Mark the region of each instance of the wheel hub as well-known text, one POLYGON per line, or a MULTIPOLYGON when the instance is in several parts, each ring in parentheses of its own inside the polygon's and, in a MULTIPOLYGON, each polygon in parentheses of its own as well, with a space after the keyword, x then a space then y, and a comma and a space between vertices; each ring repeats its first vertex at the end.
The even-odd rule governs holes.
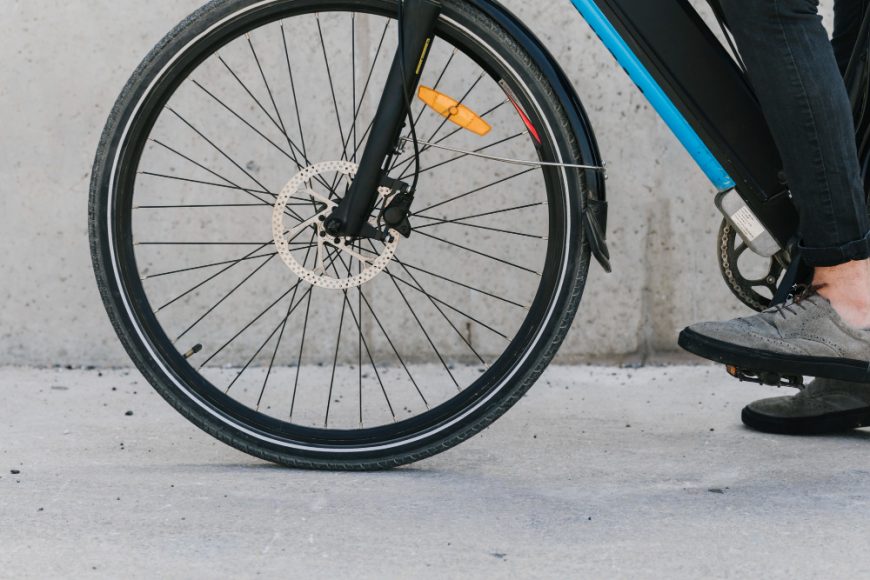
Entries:
MULTIPOLYGON (((358 169, 358 164, 346 161, 329 161, 316 164, 305 168, 290 180, 280 193, 275 203, 272 222, 275 246, 282 260, 295 275, 311 285, 332 290, 346 290, 366 284, 383 272, 393 259, 400 239, 399 233, 391 229, 379 252, 373 247, 369 250, 362 247, 363 241, 330 235, 326 226, 328 219, 338 204, 338 200, 329 198, 306 186, 320 176, 337 173, 352 180, 358 169), (292 247, 299 240, 307 242, 305 235, 307 231, 312 231, 313 237, 306 253, 315 250, 314 267, 307 267, 308 260, 299 261, 294 253, 301 251, 292 247), (289 210, 291 200, 298 202, 310 202, 313 213, 310 217, 300 216, 289 210)), ((387 203, 394 192, 383 186, 379 191, 379 204, 387 203)), ((376 227, 377 223, 371 218, 369 224, 376 227)))

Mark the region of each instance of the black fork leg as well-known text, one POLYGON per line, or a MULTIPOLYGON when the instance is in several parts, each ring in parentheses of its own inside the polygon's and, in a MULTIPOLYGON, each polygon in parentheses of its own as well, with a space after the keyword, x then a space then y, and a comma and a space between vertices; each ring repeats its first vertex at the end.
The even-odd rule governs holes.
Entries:
POLYGON ((353 181, 347 194, 325 223, 329 235, 357 237, 377 202, 378 190, 393 154, 399 145, 399 139, 408 115, 407 107, 416 90, 434 39, 434 29, 441 6, 437 0, 402 0, 404 13, 400 32, 401 38, 372 127, 369 139, 362 155, 358 172, 353 181))

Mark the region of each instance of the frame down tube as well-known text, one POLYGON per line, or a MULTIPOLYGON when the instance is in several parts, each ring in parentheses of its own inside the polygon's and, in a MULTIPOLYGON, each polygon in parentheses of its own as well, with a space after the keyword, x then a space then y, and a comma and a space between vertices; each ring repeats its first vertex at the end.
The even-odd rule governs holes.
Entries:
POLYGON ((795 233, 798 218, 785 185, 780 178, 782 166, 778 151, 754 94, 741 70, 687 0, 571 0, 574 5, 717 188, 722 191, 734 188, 783 247, 787 247, 795 233))

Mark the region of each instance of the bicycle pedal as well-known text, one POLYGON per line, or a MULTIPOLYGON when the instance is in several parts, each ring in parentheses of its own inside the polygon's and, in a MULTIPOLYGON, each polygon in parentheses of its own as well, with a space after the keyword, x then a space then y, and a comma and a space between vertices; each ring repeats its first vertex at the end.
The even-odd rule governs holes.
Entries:
POLYGON ((801 388, 804 384, 804 380, 803 376, 782 374, 768 371, 758 371, 739 368, 735 366, 727 366, 726 369, 729 375, 743 382, 749 382, 769 386, 801 388))

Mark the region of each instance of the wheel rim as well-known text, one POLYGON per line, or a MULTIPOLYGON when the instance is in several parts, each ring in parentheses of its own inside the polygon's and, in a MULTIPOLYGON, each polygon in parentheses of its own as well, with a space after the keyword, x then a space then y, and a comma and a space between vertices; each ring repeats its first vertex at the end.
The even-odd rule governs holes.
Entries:
MULTIPOLYGON (((475 400, 481 400, 492 394, 493 389, 504 386, 492 383, 494 378, 504 379, 509 374, 509 369, 516 366, 517 361, 506 361, 480 347, 476 348, 474 338, 464 339, 457 317, 466 316, 466 329, 495 331, 492 334, 500 333, 500 338, 514 341, 511 344, 515 346, 529 342, 537 330, 540 331, 544 321, 529 320, 533 317, 525 313, 512 332, 500 332, 495 326, 482 320, 477 310, 470 314, 467 307, 445 298, 446 290, 433 291, 420 280, 426 277, 438 280, 440 284, 527 312, 539 311, 542 319, 546 315, 549 318, 556 297, 552 289, 559 286, 551 284, 548 292, 541 291, 543 284, 536 286, 529 299, 510 297, 461 281, 451 279, 449 270, 437 270, 427 263, 414 263, 406 257, 403 261, 400 250, 399 255, 392 265, 385 269, 386 275, 382 278, 387 288, 393 287, 393 303, 406 308, 405 322, 419 326, 417 341, 431 345, 430 361, 437 368, 440 364, 443 382, 449 386, 450 381, 459 393, 454 396, 443 396, 443 400, 433 397, 434 403, 429 401, 419 382, 415 380, 409 368, 413 361, 411 356, 402 354, 410 351, 395 344, 399 342, 396 331, 391 332, 386 328, 388 325, 376 314, 380 307, 375 302, 374 295, 383 290, 372 291, 371 299, 364 289, 356 297, 355 304, 345 292, 338 300, 342 308, 336 307, 332 327, 346 329, 348 324, 364 337, 356 341, 356 364, 351 370, 356 376, 350 376, 347 370, 337 363, 341 357, 346 356, 349 345, 344 343, 341 336, 336 336, 334 355, 331 368, 327 360, 316 361, 322 370, 306 369, 305 330, 302 333, 298 346, 303 365, 281 369, 296 374, 292 382, 298 390, 302 373, 312 372, 311 377, 324 373, 330 375, 329 380, 321 380, 316 382, 325 391, 327 385, 330 394, 325 403, 325 419, 319 428, 315 419, 307 424, 291 423, 263 412, 270 410, 281 403, 266 404, 264 409, 264 400, 269 393, 269 380, 286 385, 288 382, 277 367, 272 364, 279 359, 282 341, 286 340, 289 317, 278 317, 278 325, 270 325, 261 336, 266 336, 269 339, 258 344, 248 344, 238 352, 254 350, 256 356, 246 360, 238 357, 231 363, 225 363, 220 368, 203 368, 201 376, 193 366, 188 365, 183 356, 190 355, 191 360, 198 356, 210 356, 209 350, 215 350, 197 340, 179 342, 177 348, 170 348, 166 346, 171 342, 167 339, 174 334, 178 339, 185 339, 207 321, 217 309, 199 307, 199 312, 205 312, 205 318, 196 318, 193 326, 184 326, 182 332, 164 334, 169 323, 159 315, 187 300, 191 292, 170 294, 171 299, 162 302, 154 298, 158 292, 146 286, 158 279, 172 279, 188 272, 182 272, 183 268, 165 269, 147 274, 142 286, 136 289, 135 279, 128 274, 124 278, 126 292, 129 294, 133 303, 139 306, 133 310, 146 319, 141 322, 159 357, 168 362, 172 372, 186 385, 191 385, 195 395, 236 421, 274 437, 286 437, 289 441, 304 441, 312 445, 334 445, 337 443, 346 447, 370 445, 373 442, 394 441, 421 432, 455 417, 457 410, 468 409, 475 400), (375 394, 379 389, 383 396, 385 407, 391 409, 389 418, 380 422, 373 421, 368 423, 369 410, 362 404, 363 420, 356 424, 346 418, 341 426, 330 422, 330 414, 335 412, 335 407, 345 404, 344 397, 332 398, 336 385, 356 383, 365 392, 370 389, 375 394), (227 398, 226 390, 222 393, 218 386, 225 379, 235 377, 229 382, 229 392, 238 385, 247 372, 248 379, 258 373, 266 377, 263 383, 266 387, 257 392, 257 404, 227 398), (394 404, 385 388, 385 381, 392 386, 400 382, 400 378, 393 375, 406 375, 405 386, 412 395, 418 395, 426 408, 418 413, 407 405, 402 410, 407 411, 411 418, 403 418, 395 409, 401 405, 400 398, 394 404), (439 315, 444 320, 439 338, 432 337, 436 332, 427 330, 428 320, 414 314, 421 302, 425 305, 428 303, 431 315, 436 320, 439 315), (374 343, 379 332, 382 334, 380 347, 383 350, 375 353, 375 346, 367 345, 364 317, 371 316, 370 330, 374 343), (443 336, 445 333, 452 341, 459 343, 466 350, 464 360, 461 353, 446 351, 443 346, 449 343, 443 336), (269 366, 257 366, 257 356, 270 360, 269 366), (470 357, 476 357, 475 365, 458 367, 470 357), (395 365, 384 364, 382 361, 390 358, 391 350, 395 365), (150 310, 157 310, 153 320, 148 320, 150 310), (482 372, 483 365, 489 365, 485 372, 482 372), (399 271, 397 275, 391 269, 399 271), (227 364, 232 368, 223 368, 227 364), (368 373, 363 370, 368 367, 368 373)), ((409 250, 408 256, 420 256, 436 242, 451 250, 516 269, 531 276, 538 276, 534 269, 508 260, 494 260, 491 252, 478 249, 473 244, 460 243, 451 237, 453 234, 428 234, 423 231, 445 231, 451 228, 467 228, 490 235, 530 238, 530 234, 507 229, 506 227, 495 227, 497 224, 481 221, 484 216, 467 211, 463 213, 464 206, 459 211, 459 217, 427 215, 428 212, 451 205, 458 208, 461 206, 455 201, 471 197, 480 192, 494 189, 495 186, 479 187, 467 192, 432 199, 416 212, 420 218, 417 222, 420 231, 415 231, 417 241, 413 235, 408 245, 425 238, 424 250, 409 250)), ((218 187, 244 194, 253 199, 255 194, 265 195, 270 190, 257 175, 250 175, 254 170, 249 163, 243 167, 241 163, 234 162, 234 154, 220 151, 198 123, 189 119, 189 113, 178 110, 172 100, 166 104, 166 110, 156 118, 144 123, 144 126, 151 124, 158 129, 164 115, 170 116, 183 126, 192 131, 227 161, 251 180, 244 184, 236 183, 237 177, 227 179, 221 172, 214 172, 214 177, 221 180, 202 183, 204 179, 191 180, 188 176, 170 175, 146 168, 144 171, 141 166, 139 175, 130 191, 142 191, 139 180, 142 176, 184 184, 185 187, 208 187, 213 192, 218 187)), ((191 211, 205 209, 204 204, 187 203, 190 207, 170 207, 169 203, 139 203, 136 199, 122 199, 123 195, 118 196, 120 204, 116 215, 123 216, 112 224, 122 234, 124 230, 124 218, 126 215, 136 235, 136 245, 126 247, 139 269, 144 263, 153 269, 160 260, 144 253, 157 250, 156 255, 166 254, 166 248, 170 247, 177 251, 178 246, 187 249, 200 246, 198 242, 171 242, 143 239, 137 232, 146 231, 150 233, 155 231, 155 225, 147 220, 147 228, 137 224, 138 212, 158 212, 172 210, 191 211)), ((259 274, 273 263, 279 264, 281 260, 274 257, 278 254, 272 250, 262 253, 263 248, 268 248, 268 245, 255 245, 255 252, 235 254, 232 259, 203 261, 197 258, 195 270, 189 270, 200 274, 210 272, 209 269, 199 267, 208 263, 213 270, 223 271, 223 268, 229 266, 229 271, 243 264, 251 267, 245 273, 240 287, 232 292, 234 296, 243 291, 244 284, 259 274)), ((538 235, 538 243, 545 248, 541 251, 542 256, 564 253, 564 247, 555 248, 548 241, 561 236, 553 236, 554 231, 564 231, 567 212, 564 207, 552 203, 553 200, 545 196, 543 203, 538 202, 540 207, 545 208, 547 225, 546 235, 538 235)), ((293 291, 293 297, 284 311, 301 315, 304 308, 306 321, 310 321, 314 290, 299 290, 299 286, 288 284, 291 290, 279 296, 285 298, 293 291)), ((164 139, 155 137, 151 132, 152 146, 167 151, 204 171, 210 166, 199 162, 164 139)), ((257 74, 268 79, 268 69, 262 63, 263 58, 257 54, 258 31, 243 40, 257 65, 257 74)), ((286 131, 288 126, 282 119, 276 97, 277 91, 266 82, 263 83, 268 94, 268 102, 271 102, 276 111, 272 120, 275 126, 286 131)), ((555 280, 564 275, 563 260, 549 260, 549 269, 542 267, 542 280, 555 280)), ((231 113, 225 101, 215 94, 215 90, 205 86, 205 82, 194 79, 191 83, 206 96, 231 113)), ((220 63, 234 80, 255 100, 254 91, 245 85, 229 61, 229 57, 220 59, 220 63)), ((543 127, 546 124, 527 100, 526 94, 515 95, 521 107, 525 107, 526 113, 543 127)), ((425 171, 421 180, 420 192, 427 187, 427 173, 435 173, 441 167, 459 163, 459 160, 437 159, 433 163, 434 169, 425 171)), ((323 41, 323 47, 329 42, 329 31, 331 26, 322 15, 315 20, 318 26, 317 36, 323 41)), ((436 69, 440 74, 435 86, 446 77, 451 63, 457 63, 459 51, 443 58, 447 66, 436 69)), ((247 130, 263 138, 264 141, 270 141, 263 134, 265 131, 256 131, 253 123, 244 123, 244 115, 236 114, 233 117, 245 126, 247 130)), ((232 204, 232 211, 246 211, 263 204, 254 199, 246 204, 232 204)), ((518 177, 509 176, 498 179, 496 185, 518 182, 524 175, 530 175, 532 171, 523 171, 518 177)), ((433 134, 427 133, 428 140, 437 140, 438 134, 447 124, 435 119, 433 134)), ((536 174, 541 184, 538 189, 545 189, 546 181, 553 179, 553 174, 538 171, 536 174)), ((228 243, 225 238, 209 238, 208 248, 224 247, 228 243)), ((518 137, 507 140, 494 139, 483 148, 496 147, 518 137)), ((479 91, 483 76, 479 77, 462 101, 476 90, 479 91)), ((339 130, 341 143, 349 143, 354 129, 350 129, 346 136, 339 130)), ((265 117, 268 117, 268 103, 261 102, 256 104, 265 117)), ((216 305, 219 309, 230 301, 221 294, 216 305)), ((285 39, 288 27, 285 14, 284 26, 272 25, 279 28, 285 39)), ((501 213, 517 212, 534 207, 534 201, 526 207, 501 213)), ((304 152, 301 142, 304 138, 300 129, 298 150, 304 152)), ((492 110, 498 111, 506 102, 494 107, 486 108, 489 113, 492 110)), ((115 262, 119 270, 123 269, 123 258, 115 262)), ((418 119, 422 119, 426 111, 420 109, 418 119)), ((346 365, 355 362, 350 359, 341 359, 346 365)), ((386 31, 393 26, 384 19, 386 31)), ((293 139, 288 139, 291 151, 294 150, 293 139)), ((459 134, 452 129, 448 139, 459 134)), ((124 250, 124 244, 119 244, 119 256, 124 250)), ((340 263, 343 267, 349 267, 339 260, 333 262, 333 265, 340 263)), ((204 274, 197 279, 213 280, 204 274)), ((269 310, 277 311, 279 309, 269 301, 268 304, 274 307, 269 310)), ((547 154, 547 141, 543 144, 544 154, 547 154)), ((185 251, 188 260, 195 254, 185 251)), ((442 40, 450 35, 442 30, 442 40)), ((292 401, 300 394, 295 389, 292 401)), ((324 392, 316 392, 322 401, 324 392)), ((352 152, 343 156, 354 159, 352 152)), ((215 360, 214 356, 206 359, 209 363, 215 360)), ((350 17, 355 26, 357 17, 350 17)), ((399 335, 404 342, 408 335, 399 335)), ((368 72, 369 79, 377 75, 368 72)), ((327 190, 336 186, 331 182, 327 190)), ((554 188, 547 188, 551 196, 554 188)), ((147 148, 142 156, 147 159, 147 148)), ((132 155, 138 162, 138 153, 132 155)), ((359 112, 361 106, 352 107, 359 112)), ((435 256, 431 261, 439 263, 435 256)), ((204 331, 200 331, 207 336, 212 335, 204 331)), ((239 325, 250 329, 250 325, 239 325)), ((564 205, 564 199, 557 200, 564 205)), ((361 142, 354 146, 357 150, 361 142)), ((224 351, 220 348, 216 355, 224 351)), ((336 414, 331 415, 334 422, 336 414)), ((221 52, 226 53, 228 46, 221 52)), ((196 285, 198 290, 204 287, 196 285)), ((518 116, 513 119, 516 124, 518 116)), ((361 402, 364 398, 362 395, 359 399, 361 402)), ((515 204, 509 207, 520 207, 515 204)), ((138 200, 146 196, 140 195, 138 200)), ((298 415, 292 418, 298 420, 298 415)))

